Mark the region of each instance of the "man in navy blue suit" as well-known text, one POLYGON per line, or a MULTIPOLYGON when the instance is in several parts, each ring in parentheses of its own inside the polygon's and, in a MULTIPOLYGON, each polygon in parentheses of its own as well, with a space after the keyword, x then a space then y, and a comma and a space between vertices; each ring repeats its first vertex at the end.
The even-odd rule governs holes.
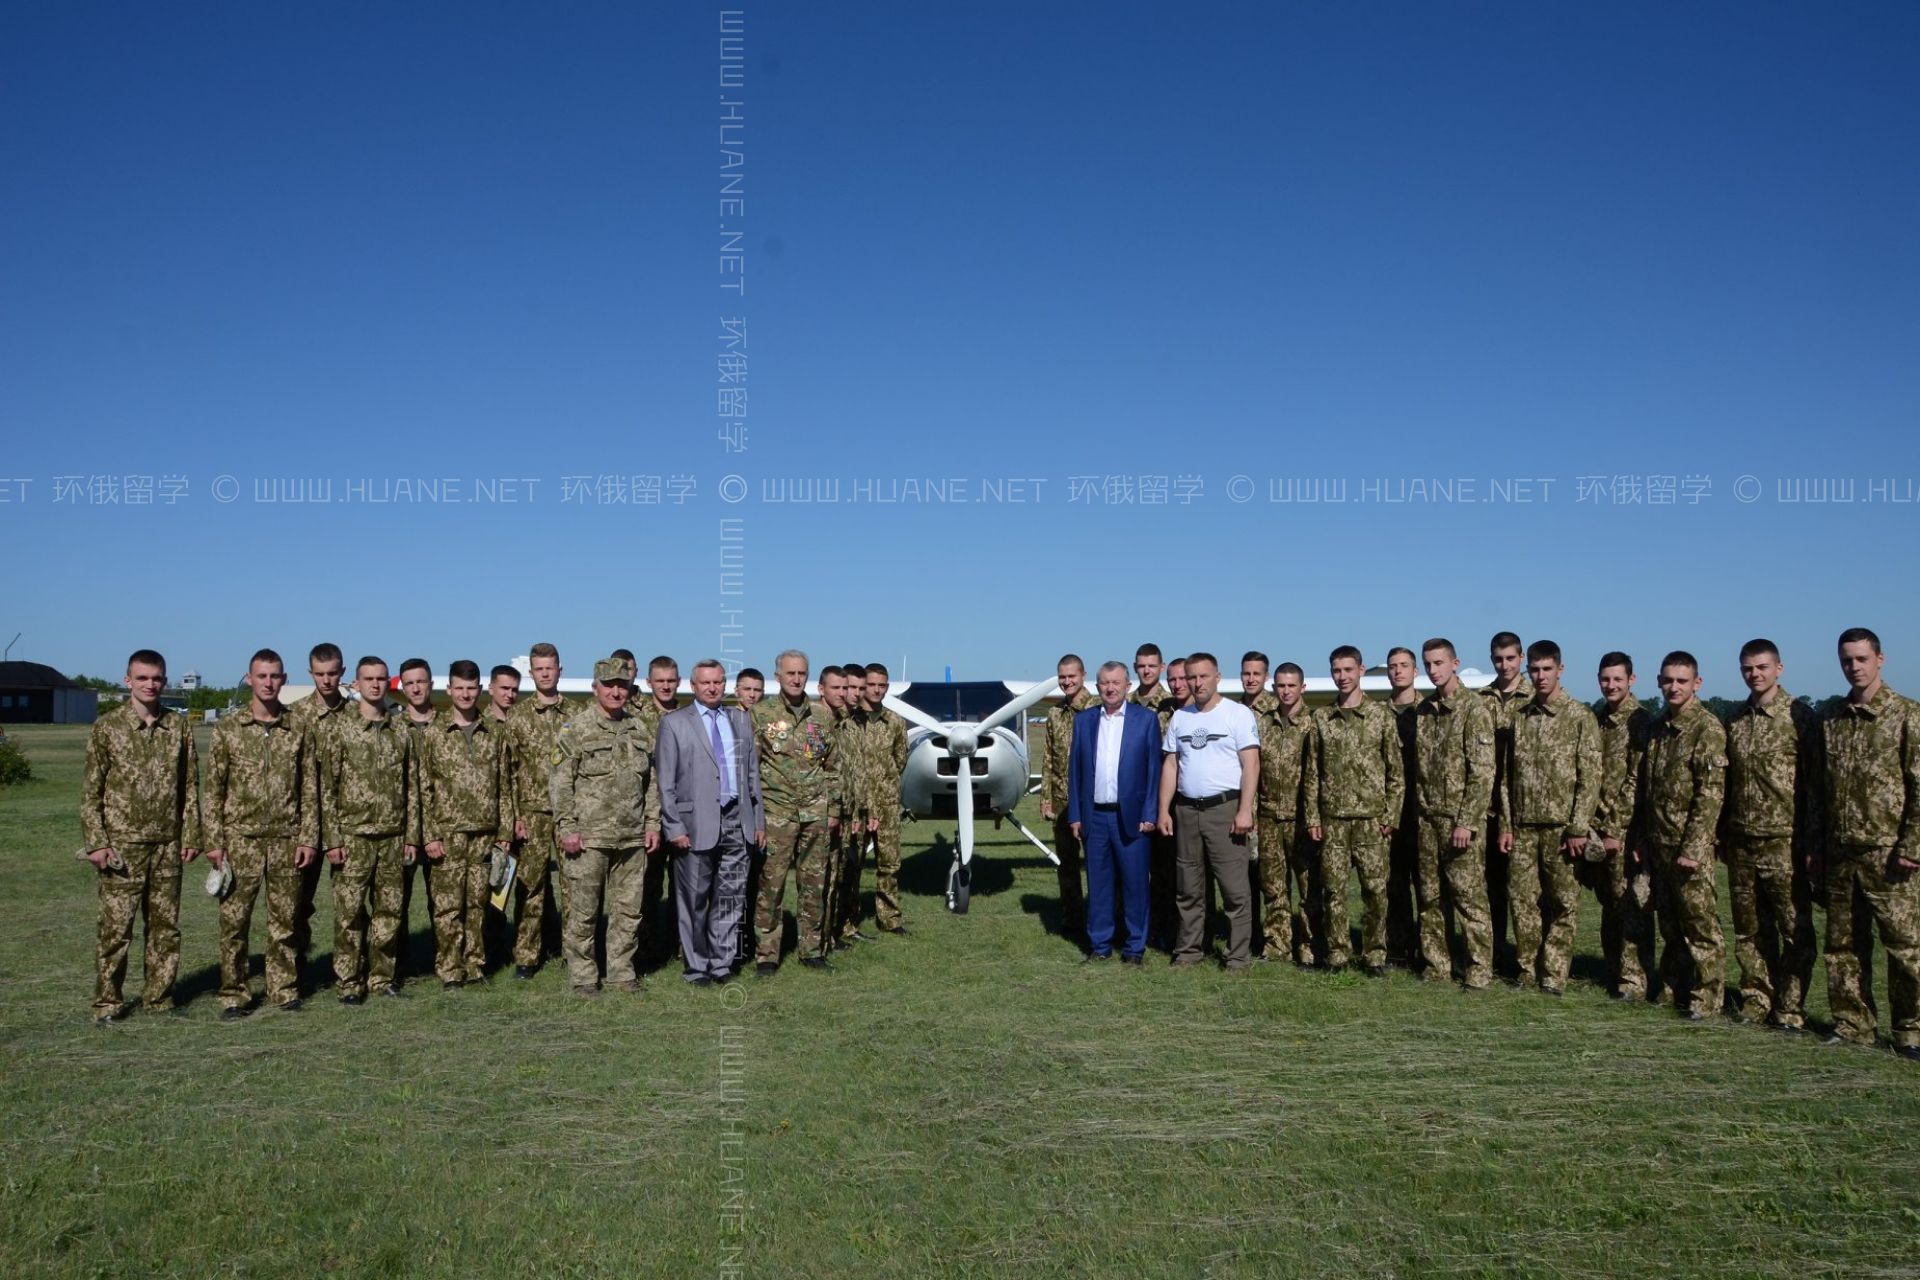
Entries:
POLYGON ((1152 710, 1126 700, 1130 677, 1124 664, 1110 660, 1099 669, 1096 685, 1101 703, 1075 716, 1069 771, 1068 818, 1074 832, 1084 844, 1087 878, 1087 930, 1093 962, 1111 958, 1115 929, 1115 888, 1118 881, 1124 924, 1122 963, 1142 965, 1148 924, 1148 869, 1157 813, 1161 768, 1161 722, 1152 710))

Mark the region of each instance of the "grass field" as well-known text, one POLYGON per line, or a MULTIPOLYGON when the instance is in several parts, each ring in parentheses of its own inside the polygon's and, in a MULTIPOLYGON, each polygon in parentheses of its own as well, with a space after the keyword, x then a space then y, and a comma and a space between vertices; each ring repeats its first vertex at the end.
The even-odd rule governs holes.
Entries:
MULTIPOLYGON (((663 971, 643 996, 569 1000, 561 972, 449 994, 419 983, 412 999, 343 1009, 325 992, 303 1012, 217 1022, 215 910, 190 873, 183 908, 185 1018, 90 1025, 94 873, 74 860, 83 729, 19 729, 38 777, 0 794, 0 1276, 1144 1276, 1616 1275, 1850 1277, 1920 1274, 1920 1070, 1889 1055, 1614 1004, 1582 982, 1564 1000, 1257 966, 1252 973, 1080 966, 1077 949, 1049 933, 1054 873, 1013 831, 984 831, 971 915, 949 917, 938 902, 950 853, 929 824, 907 826, 908 937, 861 946, 828 975, 788 966, 775 978, 697 992, 663 971)), ((1582 972, 1597 951, 1597 910, 1583 903, 1582 972)))

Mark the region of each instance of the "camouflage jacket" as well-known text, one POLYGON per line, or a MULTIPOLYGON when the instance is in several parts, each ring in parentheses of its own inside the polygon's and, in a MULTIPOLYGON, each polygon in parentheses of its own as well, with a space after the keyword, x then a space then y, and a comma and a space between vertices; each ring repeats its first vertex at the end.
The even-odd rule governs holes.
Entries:
POLYGON ((1236 700, 1247 706, 1256 716, 1262 718, 1272 716, 1278 709, 1279 705, 1277 697, 1271 690, 1263 688, 1250 698, 1243 692, 1236 700))
POLYGON ((528 814, 551 813, 550 778, 555 743, 563 724, 580 713, 582 704, 564 697, 543 706, 536 694, 519 701, 510 716, 507 733, 510 771, 513 781, 517 815, 524 819, 528 814))
POLYGON ((403 837, 403 843, 418 846, 424 843, 419 733, 409 729, 404 711, 371 721, 359 715, 343 723, 320 750, 320 766, 324 847, 341 848, 349 837, 403 837))
POLYGON ((489 715, 481 714, 472 732, 462 729, 452 714, 437 717, 433 725, 421 732, 422 759, 423 831, 426 843, 441 841, 453 833, 488 834, 498 843, 512 841, 515 813, 505 733, 489 715))
POLYGON ((1682 855, 1704 863, 1711 860, 1725 787, 1726 735, 1721 723, 1695 699, 1676 717, 1670 711, 1653 723, 1641 771, 1637 819, 1645 841, 1667 848, 1677 848, 1682 855))
POLYGON ((228 851, 236 840, 251 837, 293 839, 299 847, 320 848, 319 770, 314 735, 296 726, 287 712, 269 721, 255 720, 249 708, 218 720, 211 741, 206 781, 205 829, 210 848, 228 851))
POLYGON ((1050 706, 1045 717, 1043 749, 1041 756, 1041 796, 1044 803, 1051 806, 1056 819, 1064 820, 1067 813, 1071 751, 1074 718, 1079 712, 1099 704, 1099 699, 1092 691, 1083 686, 1072 699, 1050 706))
MULTIPOLYGON (((689 704, 681 701, 676 693, 674 706, 662 709, 654 698, 640 686, 636 685, 634 697, 642 699, 637 709, 629 704, 628 713, 645 723, 652 737, 653 743, 657 744, 660 736, 660 724, 662 717, 689 704)), ((660 805, 658 770, 649 770, 647 803, 654 812, 658 812, 660 805)))
POLYGON ((833 720, 835 749, 831 763, 837 779, 840 798, 840 813, 844 821, 863 820, 869 811, 869 799, 866 761, 868 720, 863 710, 853 709, 836 713, 833 720))
POLYGON ((1297 821, 1303 809, 1307 747, 1313 726, 1313 713, 1302 703, 1291 718, 1282 713, 1276 698, 1273 711, 1258 719, 1261 769, 1257 812, 1266 818, 1297 821))
POLYGON ((1899 857, 1920 861, 1920 707, 1884 685, 1864 707, 1845 702, 1828 714, 1822 725, 1828 838, 1834 846, 1861 848, 1892 848, 1899 857))
POLYGON ((901 778, 907 760, 907 722, 895 712, 883 706, 876 710, 865 712, 866 719, 862 731, 861 753, 867 813, 872 816, 898 817, 901 778))
POLYGON ((1137 685, 1129 691, 1125 700, 1154 711, 1159 721, 1159 730, 1163 739, 1169 728, 1173 713, 1179 708, 1171 693, 1164 685, 1157 684, 1146 695, 1140 695, 1137 685))
POLYGON ((1502 693, 1490 684, 1476 691, 1476 695, 1484 699, 1492 715, 1495 732, 1495 783, 1489 815, 1493 816, 1504 791, 1504 781, 1513 738, 1512 718, 1519 705, 1532 698, 1531 685, 1523 678, 1509 691, 1502 693))
POLYGON ((1531 700, 1514 709, 1511 719, 1512 745, 1504 777, 1504 790, 1498 801, 1502 823, 1568 828, 1573 835, 1584 836, 1589 831, 1600 790, 1601 760, 1598 726, 1590 709, 1560 688, 1548 701, 1531 700))
POLYGON ((1398 825, 1404 804, 1405 781, 1396 719, 1383 703, 1367 700, 1352 708, 1322 707, 1314 713, 1308 748, 1303 817, 1307 827, 1322 826, 1327 818, 1374 818, 1386 825, 1398 825))
POLYGON ((202 848, 197 754, 189 724, 183 716, 162 709, 152 725, 144 727, 132 699, 100 715, 91 729, 87 748, 83 789, 82 820, 87 852, 126 843, 180 843, 183 848, 202 848))
POLYGON ((657 732, 641 716, 624 711, 617 717, 609 717, 596 703, 577 711, 559 728, 550 759, 550 800, 557 838, 577 833, 590 848, 629 848, 642 845, 646 832, 660 828, 659 794, 653 766, 657 732))
POLYGON ((1402 754, 1402 776, 1405 781, 1404 798, 1404 814, 1409 818, 1416 814, 1416 798, 1414 792, 1417 746, 1417 712, 1420 700, 1405 704, 1395 704, 1390 698, 1383 703, 1394 716, 1402 754))
POLYGON ((1819 718, 1808 705, 1796 702, 1784 688, 1776 687, 1768 701, 1756 706, 1750 697, 1731 714, 1726 725, 1728 766, 1722 824, 1729 835, 1763 838, 1799 837, 1803 846, 1819 828, 1821 736, 1819 718))
POLYGON ((1437 690, 1418 703, 1413 715, 1416 746, 1412 789, 1418 814, 1452 818, 1457 825, 1479 832, 1491 807, 1494 779, 1495 739, 1492 708, 1464 685, 1456 684, 1452 695, 1444 698, 1437 690))
MULTIPOLYGON (((311 767, 317 772, 324 751, 334 734, 351 719, 359 717, 357 701, 345 696, 343 691, 337 706, 328 709, 317 694, 311 694, 287 707, 285 715, 289 727, 306 732, 314 742, 310 759, 311 767)), ((321 827, 325 827, 324 794, 319 795, 321 827)))
POLYGON ((823 821, 838 813, 840 780, 832 768, 836 729, 825 706, 805 698, 798 707, 789 706, 783 694, 774 694, 752 708, 762 776, 763 795, 768 821, 795 822, 823 821))
POLYGON ((1609 708, 1603 700, 1593 708, 1601 745, 1601 769, 1599 791, 1593 812, 1592 829, 1604 839, 1628 840, 1633 827, 1638 779, 1652 724, 1652 717, 1630 692, 1616 708, 1609 708))

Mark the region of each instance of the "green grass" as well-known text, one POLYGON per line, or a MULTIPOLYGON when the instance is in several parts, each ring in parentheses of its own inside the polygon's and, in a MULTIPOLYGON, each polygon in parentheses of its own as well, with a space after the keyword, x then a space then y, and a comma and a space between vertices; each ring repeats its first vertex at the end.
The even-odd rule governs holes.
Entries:
MULTIPOLYGON (((533 981, 342 1009, 324 991, 305 1013, 216 1022, 214 909, 190 873, 182 915, 190 1017, 91 1026, 92 871, 73 860, 82 730, 21 729, 37 778, 0 796, 0 1276, 880 1276, 1915 1275, 1920 1262, 1920 1070, 1889 1055, 1615 1005, 1583 983, 1562 1000, 1258 967, 1251 974, 1077 967, 1078 951, 1044 931, 1055 893, 1052 872, 1014 832, 984 832, 971 915, 949 917, 938 902, 948 854, 931 824, 907 826, 910 936, 854 951, 831 976, 787 966, 775 979, 698 992, 658 973, 644 996, 576 1002, 553 967, 533 981)), ((1595 954, 1597 910, 1583 902, 1582 955, 1595 954)))

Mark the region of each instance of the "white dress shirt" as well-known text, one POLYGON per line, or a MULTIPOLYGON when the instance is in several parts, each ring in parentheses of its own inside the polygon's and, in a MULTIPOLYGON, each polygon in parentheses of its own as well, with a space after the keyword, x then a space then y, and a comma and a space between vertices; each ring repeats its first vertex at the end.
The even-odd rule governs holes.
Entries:
POLYGON ((1097 736, 1093 796, 1095 804, 1118 804, 1118 770, 1124 731, 1126 703, 1122 703, 1117 709, 1110 711, 1102 705, 1097 736))

